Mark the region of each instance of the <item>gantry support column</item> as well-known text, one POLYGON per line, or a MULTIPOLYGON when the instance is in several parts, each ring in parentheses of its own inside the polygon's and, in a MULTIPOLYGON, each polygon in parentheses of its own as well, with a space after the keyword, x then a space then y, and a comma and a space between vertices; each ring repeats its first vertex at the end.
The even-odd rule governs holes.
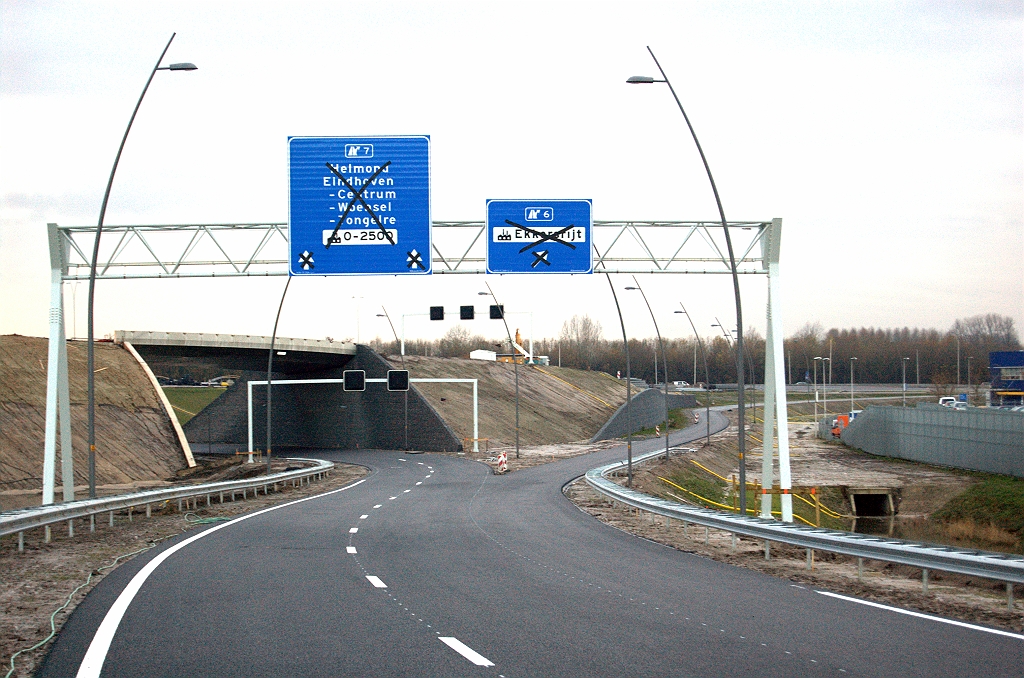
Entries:
POLYGON ((49 316, 50 327, 47 370, 47 386, 44 445, 42 503, 49 504, 54 502, 56 467, 56 446, 58 417, 60 425, 61 465, 64 501, 72 501, 74 497, 74 485, 69 390, 66 337, 63 312, 63 278, 67 271, 69 246, 58 233, 56 223, 48 225, 48 234, 51 268, 51 298, 49 316))
MULTIPOLYGON (((790 465, 788 438, 788 421, 782 319, 780 267, 781 219, 774 219, 768 233, 762 241, 762 252, 764 264, 768 272, 767 332, 766 343, 765 400, 763 487, 771 488, 773 481, 772 465, 773 457, 773 433, 777 438, 778 452, 779 486, 781 493, 782 521, 793 522, 790 465)), ((762 495, 762 516, 770 518, 771 494, 762 495)))

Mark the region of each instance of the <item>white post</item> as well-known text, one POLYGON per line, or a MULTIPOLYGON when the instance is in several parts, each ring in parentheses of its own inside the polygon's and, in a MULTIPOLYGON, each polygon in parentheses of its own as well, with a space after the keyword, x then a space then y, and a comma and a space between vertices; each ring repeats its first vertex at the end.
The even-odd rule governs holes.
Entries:
POLYGON ((400 355, 403 356, 405 355, 405 314, 402 315, 401 330, 400 355))
MULTIPOLYGON (((774 361, 773 340, 773 333, 769 330, 766 336, 765 359, 765 384, 763 410, 763 445, 762 484, 763 489, 771 490, 774 485, 774 461, 775 409, 775 393, 773 388, 776 366, 774 361)), ((770 520, 773 500, 773 495, 763 493, 761 497, 761 510, 760 517, 770 520)), ((771 328, 772 312, 770 293, 767 305, 767 326, 771 328)))
POLYGON ((473 449, 474 452, 479 452, 479 441, 478 418, 478 381, 474 378, 473 383, 473 438, 474 436, 473 449))
MULTIPOLYGON (((782 237, 782 219, 772 219, 771 225, 761 242, 764 265, 768 270, 768 330, 765 348, 765 394, 770 387, 774 395, 774 413, 775 427, 778 437, 778 484, 781 491, 782 522, 793 522, 793 495, 787 492, 793 489, 793 480, 790 471, 790 424, 786 410, 785 381, 777 368, 784 365, 782 341, 782 295, 778 261, 782 237), (767 372, 768 365, 773 371, 770 377, 767 372)), ((766 458, 770 458, 771 444, 771 432, 768 427, 768 407, 766 399, 765 410, 765 428, 764 433, 766 458)))
POLYGON ((252 394, 253 383, 251 382, 247 382, 248 392, 248 450, 250 454, 253 452, 253 417, 252 394))
POLYGON ((66 340, 63 316, 63 276, 66 271, 68 245, 61 242, 56 224, 49 223, 48 234, 51 269, 51 299, 49 316, 50 330, 48 353, 42 494, 42 504, 52 504, 54 500, 56 465, 56 448, 58 413, 60 413, 61 425, 62 476, 64 501, 73 500, 73 468, 70 429, 70 416, 66 340))
MULTIPOLYGON (((768 332, 771 343, 775 367, 784 364, 780 274, 779 261, 782 219, 773 219, 769 234, 770 238, 764 252, 768 272, 769 288, 768 302, 771 315, 768 332)), ((779 453, 779 471, 780 489, 787 491, 792 489, 788 437, 787 397, 783 370, 775 369, 773 377, 779 453)), ((782 518, 783 522, 793 522, 792 495, 786 492, 781 495, 782 518)))

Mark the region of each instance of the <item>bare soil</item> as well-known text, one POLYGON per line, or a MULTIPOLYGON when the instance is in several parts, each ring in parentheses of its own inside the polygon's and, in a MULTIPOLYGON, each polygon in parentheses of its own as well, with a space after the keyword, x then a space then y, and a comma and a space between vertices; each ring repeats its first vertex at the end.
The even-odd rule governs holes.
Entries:
MULTIPOLYGON (((520 447, 566 443, 590 439, 625 400, 625 384, 606 373, 565 368, 519 365, 519 381, 520 447)), ((479 400, 479 438, 486 438, 487 449, 514 446, 516 421, 515 404, 515 369, 513 364, 455 358, 437 358, 405 356, 405 364, 412 378, 478 378, 479 400)), ((467 450, 472 449, 473 425, 472 384, 419 383, 414 385, 463 441, 467 450)), ((386 356, 387 360, 397 367, 402 363, 399 356, 386 356)))
MULTIPOLYGON (((74 608, 102 578, 115 568, 99 570, 121 555, 133 553, 196 527, 196 519, 229 517, 339 488, 365 475, 368 471, 360 466, 338 464, 329 477, 298 488, 288 487, 277 493, 221 504, 214 504, 179 513, 175 502, 154 509, 150 519, 136 511, 130 523, 127 512, 116 514, 114 527, 98 519, 95 533, 89 533, 87 521, 78 525, 73 539, 54 530, 54 540, 44 544, 43 529, 25 533, 25 552, 17 552, 17 538, 6 538, 0 544, 0 656, 4 675, 10 669, 10 657, 16 652, 36 645, 50 634, 50 616, 65 603, 76 587, 86 583, 92 573, 91 581, 72 596, 69 605, 55 616, 54 623, 58 631, 74 608)), ((265 466, 244 464, 232 457, 227 463, 200 464, 187 480, 209 482, 247 476, 255 471, 265 472, 265 466)), ((15 659, 16 676, 31 676, 48 649, 48 644, 15 659)), ((288 461, 274 461, 274 470, 283 470, 288 461)))
MULTIPOLYGON (((97 343, 95 353, 96 415, 96 485, 113 486, 109 491, 122 491, 124 487, 139 488, 168 479, 186 465, 183 451, 154 389, 138 362, 123 348, 112 343, 97 343)), ((46 338, 0 335, 0 511, 40 503, 47 375, 48 342, 46 338)), ((68 341, 68 354, 74 467, 76 494, 88 484, 87 406, 87 363, 85 342, 68 341)), ((58 452, 57 471, 60 475, 60 456, 58 452)))

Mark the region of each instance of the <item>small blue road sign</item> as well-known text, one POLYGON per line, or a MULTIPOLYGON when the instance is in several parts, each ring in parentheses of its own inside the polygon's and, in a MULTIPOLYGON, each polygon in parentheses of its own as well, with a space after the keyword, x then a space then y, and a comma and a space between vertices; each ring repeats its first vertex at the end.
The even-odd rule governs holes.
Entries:
POLYGON ((290 275, 430 274, 431 228, 428 136, 395 136, 391 137, 289 137, 289 227, 290 275))
POLYGON ((487 273, 591 273, 593 269, 592 226, 592 202, 588 200, 487 200, 487 273))

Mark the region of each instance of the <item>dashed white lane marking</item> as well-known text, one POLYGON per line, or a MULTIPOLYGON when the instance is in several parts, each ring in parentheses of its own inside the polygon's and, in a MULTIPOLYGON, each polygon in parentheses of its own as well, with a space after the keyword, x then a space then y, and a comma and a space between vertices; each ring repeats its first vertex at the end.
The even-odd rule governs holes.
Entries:
POLYGON ((411 491, 410 489, 407 489, 403 491, 403 493, 407 493, 411 491))
POLYGON ((254 518, 263 514, 344 491, 363 483, 366 479, 362 479, 345 487, 260 510, 217 525, 182 541, 159 554, 147 563, 131 580, 119 595, 102 620, 90 644, 77 673, 78 678, 98 678, 106 658, 108 650, 122 618, 132 601, 147 579, 165 560, 178 551, 194 542, 217 532, 229 526, 254 518))
POLYGON ((439 640, 447 645, 472 663, 478 666, 491 667, 495 664, 481 655, 454 637, 439 637, 439 640))
POLYGON ((403 458, 399 458, 398 461, 403 462, 407 462, 407 460, 403 458))
POLYGON ((382 580, 376 576, 370 575, 366 575, 367 580, 376 588, 387 588, 386 584, 382 580))
POLYGON ((415 485, 418 486, 422 485, 422 481, 418 481, 420 482, 416 482, 415 485))
POLYGON ((388 500, 393 500, 397 499, 397 496, 393 496, 388 498, 390 499, 388 500))
POLYGON ((358 552, 357 551, 356 547, 352 546, 348 546, 347 545, 346 550, 348 554, 355 554, 358 552))
POLYGON ((364 520, 368 518, 368 514, 362 514, 359 519, 362 520, 364 520))
POLYGON ((382 507, 382 504, 378 504, 373 506, 374 509, 377 509, 382 507))
POLYGON ((902 609, 869 601, 824 591, 815 591, 822 595, 893 612, 906 615, 961 627, 983 632, 1024 640, 1024 635, 996 629, 988 628, 964 622, 939 617, 909 610, 902 609))
POLYGON ((348 532, 352 534, 357 533, 359 528, 355 527, 352 527, 348 532))

